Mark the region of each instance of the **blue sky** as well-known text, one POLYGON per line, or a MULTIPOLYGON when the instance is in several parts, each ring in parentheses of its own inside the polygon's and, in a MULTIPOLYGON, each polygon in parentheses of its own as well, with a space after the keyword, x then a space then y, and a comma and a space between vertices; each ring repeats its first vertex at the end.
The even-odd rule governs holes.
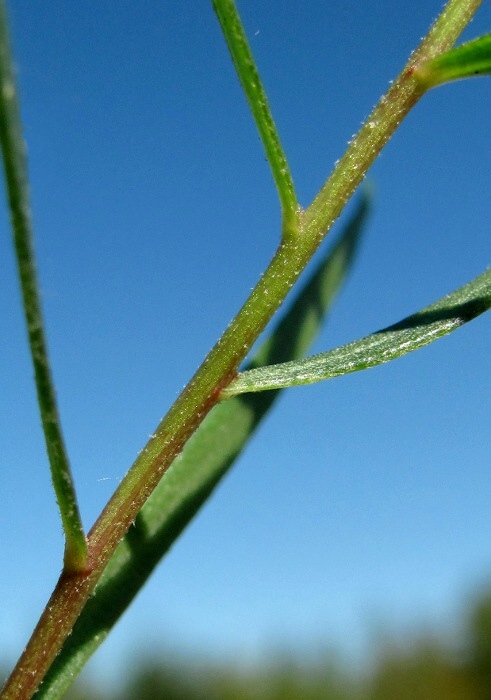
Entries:
MULTIPOLYGON (((36 246, 46 322, 63 423, 85 523, 88 528, 164 413, 239 307, 273 253, 279 237, 279 208, 266 161, 209 3, 131 2, 75 3, 10 0, 10 11, 30 169, 36 246)), ((490 317, 483 316, 443 341, 389 365, 285 394, 236 467, 172 551, 92 665, 95 670, 117 666, 130 652, 132 639, 203 654, 253 658, 270 646, 305 647, 320 640, 357 653, 381 621, 401 630, 418 623, 444 625, 491 575, 489 396, 490 317)), ((401 127, 369 174, 376 191, 373 212, 356 266, 314 350, 329 349, 395 322, 480 274, 490 264, 489 207, 491 81, 482 78, 440 88, 425 97, 401 127)), ((303 205, 309 204, 350 139, 439 11, 441 0, 412 2, 272 3, 249 0, 239 3, 303 205)), ((0 413, 1 509, 0 655, 13 659, 25 642, 58 576, 63 544, 37 414, 5 208, 2 203, 0 248, 1 390, 4 409, 0 413)), ((490 30, 491 3, 487 0, 465 35, 466 39, 490 30)))

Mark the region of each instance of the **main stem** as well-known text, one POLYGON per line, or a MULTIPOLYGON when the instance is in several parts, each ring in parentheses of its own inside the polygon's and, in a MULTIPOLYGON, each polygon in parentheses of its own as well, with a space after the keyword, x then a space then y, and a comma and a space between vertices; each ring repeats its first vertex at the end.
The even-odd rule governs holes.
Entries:
POLYGON ((268 267, 242 308, 158 427, 156 432, 130 469, 88 535, 90 573, 76 576, 63 573, 24 652, 0 696, 2 700, 28 700, 38 687, 73 626, 117 546, 167 469, 211 409, 217 402, 221 389, 229 383, 254 342, 283 301, 380 151, 404 117, 422 95, 422 88, 412 76, 412 67, 418 62, 449 49, 477 10, 483 0, 450 0, 431 30, 391 88, 375 108, 311 206, 303 213, 297 237, 282 242, 268 267))

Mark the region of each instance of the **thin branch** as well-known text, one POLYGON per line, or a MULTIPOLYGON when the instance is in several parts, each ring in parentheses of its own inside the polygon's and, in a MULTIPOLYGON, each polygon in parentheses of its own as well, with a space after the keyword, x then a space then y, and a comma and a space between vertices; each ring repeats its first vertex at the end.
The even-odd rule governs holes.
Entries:
POLYGON ((261 138, 278 192, 283 214, 283 236, 295 235, 298 231, 298 219, 299 207, 290 170, 269 106, 266 94, 264 89, 239 15, 234 0, 212 0, 214 9, 217 16, 239 78, 261 138))
POLYGON ((423 62, 449 50, 482 4, 482 0, 449 0, 424 39, 410 57, 408 62, 389 90, 376 105, 358 133, 350 142, 348 148, 312 203, 302 216, 302 226, 321 236, 329 230, 347 202, 363 179, 368 169, 409 111, 423 95, 427 88, 415 75, 415 67, 423 62))
POLYGON ((65 534, 65 551, 64 562, 65 570, 73 573, 85 570, 87 563, 87 545, 77 504, 75 492, 64 442, 57 408, 55 390, 52 382, 38 287, 33 246, 28 183, 26 148, 23 138, 7 29, 6 11, 3 0, 0 3, 0 137, 17 262, 30 349, 34 369, 38 400, 53 482, 65 534))

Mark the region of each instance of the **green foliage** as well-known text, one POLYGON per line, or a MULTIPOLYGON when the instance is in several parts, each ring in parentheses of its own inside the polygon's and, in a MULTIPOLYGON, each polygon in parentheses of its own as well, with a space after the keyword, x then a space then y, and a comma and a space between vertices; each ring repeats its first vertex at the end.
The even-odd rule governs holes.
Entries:
MULTIPOLYGON (((114 554, 99 583, 74 627, 73 631, 53 665, 38 694, 40 698, 56 698, 67 687, 89 657, 103 641, 112 627, 148 578, 164 554, 194 516, 241 452, 261 421, 273 405, 280 391, 265 395, 239 397, 216 406, 193 436, 146 503, 136 521, 114 554)), ((368 200, 363 196, 353 217, 335 244, 322 259, 268 339, 261 345, 251 363, 254 367, 304 355, 317 334, 354 260, 368 211, 368 200)))
POLYGON ((440 698, 447 700, 472 700, 474 696, 471 680, 462 668, 452 662, 447 651, 434 641, 424 639, 408 649, 388 650, 380 661, 370 682, 366 700, 433 700, 440 698))
POLYGON ((370 368, 390 361, 421 348, 450 333, 469 321, 491 308, 491 269, 476 279, 440 300, 398 323, 369 336, 329 352, 322 353, 302 360, 286 362, 278 365, 271 365, 243 372, 221 392, 224 398, 238 394, 284 388, 309 384, 370 368))
POLYGON ((472 612, 468 627, 468 666, 472 674, 477 695, 484 700, 491 700, 491 595, 482 599, 472 612))
POLYGON ((416 67, 415 72, 416 77, 426 89, 440 85, 454 80, 487 75, 491 75, 491 33, 464 44, 431 60, 424 62, 416 67))
MULTIPOLYGON (((3 4, 0 0, 0 136, 25 317, 52 476, 65 533, 66 549, 63 573, 31 639, 1 696, 5 700, 32 697, 51 668, 51 673, 36 697, 58 698, 143 584, 156 564, 205 500, 245 444, 277 396, 233 398, 218 405, 228 393, 236 393, 244 377, 262 377, 260 367, 303 357, 350 266, 367 203, 363 201, 350 227, 262 348, 248 370, 233 382, 250 349, 278 309, 364 177, 379 152, 426 89, 437 83, 437 70, 449 77, 449 50, 478 8, 481 0, 450 0, 404 69, 379 102, 307 210, 299 209, 290 171, 245 34, 233 0, 214 0, 213 4, 263 143, 280 199, 283 217, 282 240, 274 257, 247 300, 163 420, 118 487, 85 540, 60 427, 43 328, 32 241, 25 155, 3 4), (447 56, 438 66, 434 63, 439 55, 447 56)), ((490 307, 490 277, 487 273, 449 297, 384 332, 332 352, 320 361, 314 358, 300 366, 310 379, 328 371, 338 374, 365 368, 405 353, 449 332, 490 307)), ((269 672, 257 698, 343 699, 343 687, 310 669, 307 674, 275 669, 269 672)), ((227 697, 211 685, 195 686, 163 670, 144 670, 131 697, 158 697, 163 684, 166 698, 204 697, 227 697)), ((386 675, 377 677, 376 698, 403 672, 397 664, 386 675)), ((459 62, 482 70, 483 43, 459 62)), ((442 692, 451 699, 455 684, 439 685, 439 674, 431 675, 434 693, 442 692)), ((298 381, 298 364, 295 378, 280 382, 263 388, 280 388, 298 381)), ((248 697, 248 688, 238 685, 233 698, 248 697)), ((415 699, 420 691, 415 684, 410 691, 415 699)))
POLYGON ((376 647, 376 653, 368 671, 360 672, 345 665, 332 652, 324 652, 309 661, 293 654, 280 656, 239 670, 230 664, 205 665, 189 660, 171 661, 165 656, 146 659, 130 669, 129 680, 123 679, 121 689, 107 697, 92 687, 84 694, 82 689, 68 695, 67 700, 195 700, 490 700, 491 692, 491 599, 489 594, 480 599, 470 611, 461 639, 451 641, 428 634, 397 643, 389 639, 376 647))

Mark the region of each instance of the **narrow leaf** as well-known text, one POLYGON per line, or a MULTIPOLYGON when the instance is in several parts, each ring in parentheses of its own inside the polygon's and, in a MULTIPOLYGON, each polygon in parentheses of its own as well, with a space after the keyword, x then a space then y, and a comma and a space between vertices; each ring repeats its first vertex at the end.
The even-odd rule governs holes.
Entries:
POLYGON ((464 44, 454 49, 422 63, 415 68, 414 75, 427 89, 450 81, 472 77, 491 74, 491 33, 464 44))
POLYGON ((20 113, 17 97, 8 35, 5 5, 0 0, 0 138, 17 263, 30 349, 34 369, 39 407, 51 470, 51 474, 65 534, 65 571, 84 571, 87 561, 87 545, 78 509, 75 492, 61 429, 56 401, 56 397, 51 375, 37 280, 31 225, 26 149, 22 134, 20 113))
MULTIPOLYGON (((53 700, 61 696, 131 602, 161 559, 211 494, 216 486, 243 449, 262 419, 274 403, 279 391, 266 394, 237 397, 215 407, 175 461, 143 508, 135 523, 114 554, 93 595, 90 599, 35 698, 53 700)), ((329 309, 353 262, 368 211, 368 201, 365 195, 342 235, 310 278, 270 337, 260 348, 250 366, 281 361, 304 354, 314 339, 329 309)))
POLYGON ((298 227, 298 213, 299 207, 290 170, 269 106, 266 94, 264 89, 238 12, 234 0, 213 0, 213 6, 222 30, 241 84, 247 99, 260 135, 278 192, 283 214, 283 234, 287 235, 295 233, 298 227))
POLYGON ((243 372, 221 393, 224 398, 244 393, 281 389, 289 387, 310 384, 349 373, 367 369, 392 360, 429 344, 435 340, 448 334, 487 310, 491 307, 491 269, 476 279, 428 307, 398 323, 374 334, 333 350, 301 360, 268 366, 243 372))

